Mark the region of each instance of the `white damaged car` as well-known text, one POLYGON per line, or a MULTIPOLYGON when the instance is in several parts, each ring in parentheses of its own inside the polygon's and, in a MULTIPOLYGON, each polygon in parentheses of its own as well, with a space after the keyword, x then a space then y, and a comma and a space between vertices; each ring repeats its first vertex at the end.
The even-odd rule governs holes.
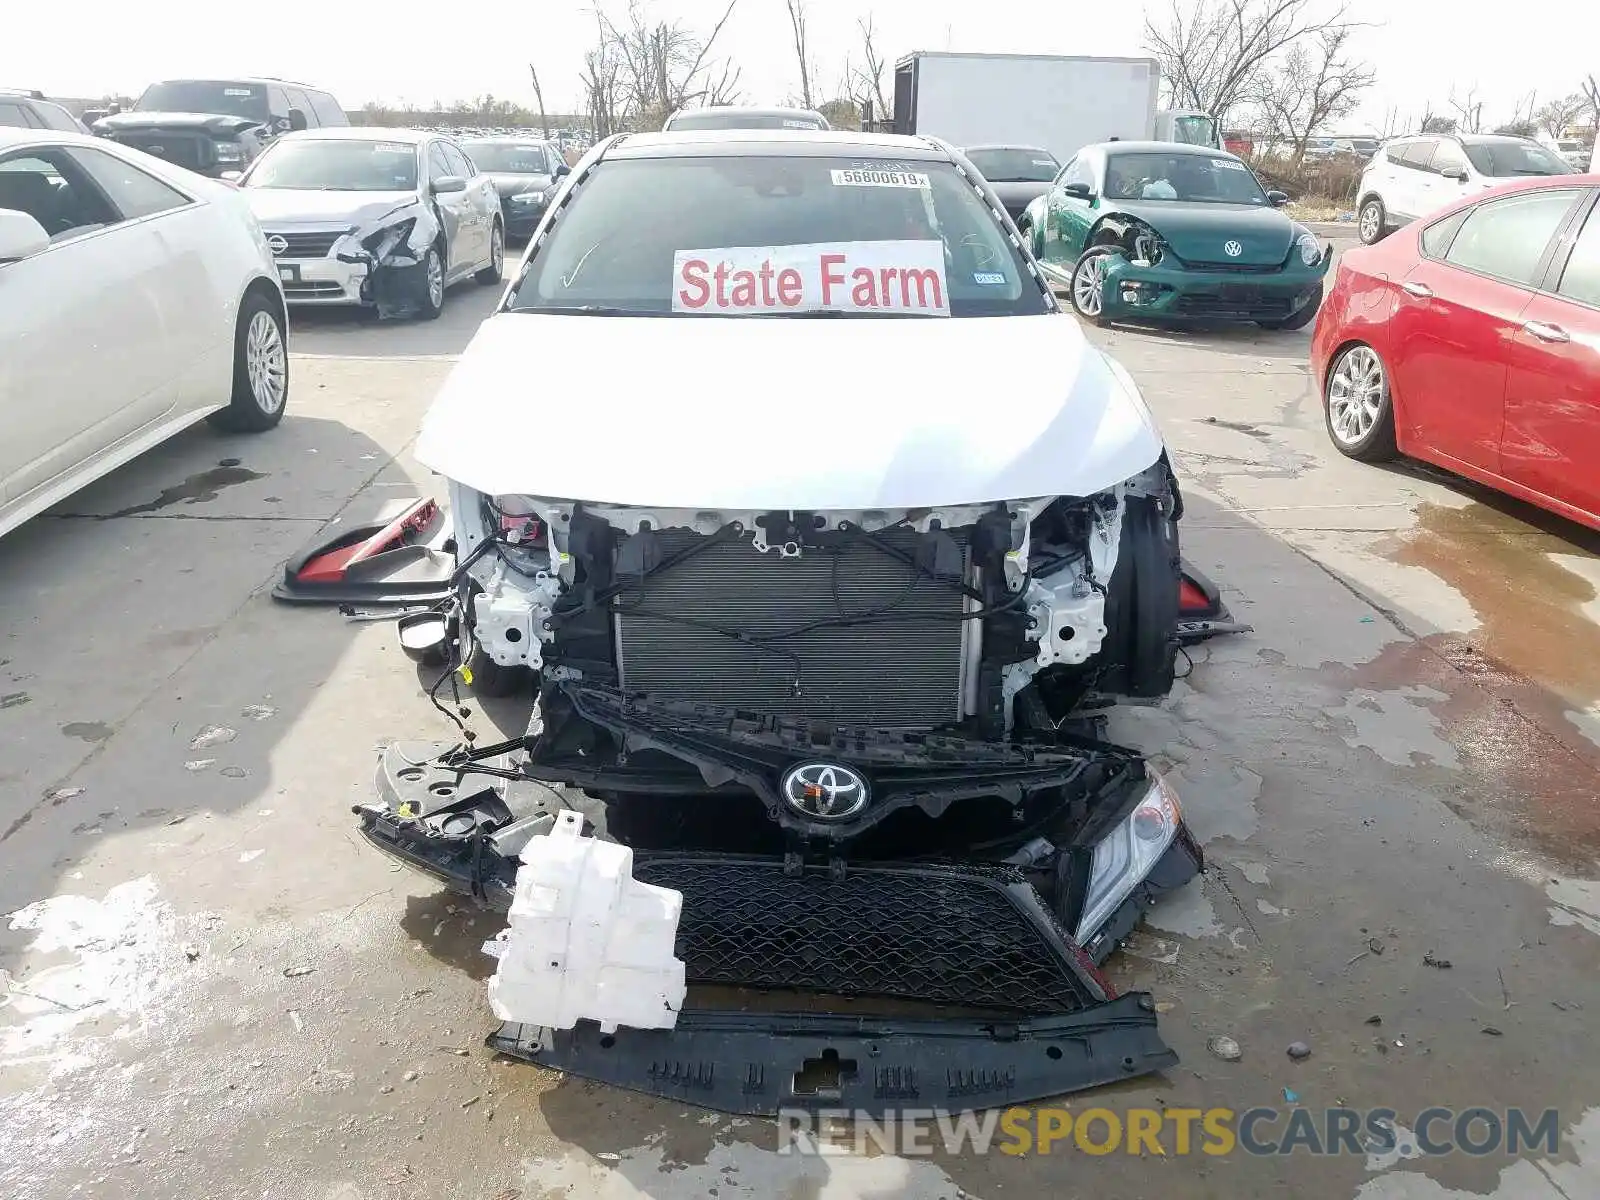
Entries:
POLYGON ((489 747, 396 745, 381 756, 377 798, 357 810, 373 845, 513 915, 495 1002, 505 1052, 633 1088, 748 1112, 775 1111, 804 1092, 797 1029, 824 1035, 835 1059, 875 1062, 831 1091, 832 1103, 869 1109, 895 1099, 884 1081, 971 1067, 966 1084, 920 1101, 969 1108, 1068 1091, 1168 1066, 1148 996, 1117 996, 1097 969, 1155 896, 1192 878, 1202 861, 1170 788, 1087 714, 1110 696, 1161 697, 1172 685, 1178 643, 1181 497, 1158 430, 1133 381, 1060 308, 983 177, 957 152, 937 141, 840 132, 626 134, 599 144, 576 169, 533 239, 500 309, 478 331, 425 420, 417 458, 448 479, 456 541, 451 660, 479 694, 525 692, 537 702, 527 736, 489 747), (1004 1039, 988 1024, 887 1020, 876 1034, 827 1014, 769 1019, 686 1005, 664 984, 652 1019, 637 1014, 640 989, 671 978, 673 952, 688 982, 907 1000, 1010 1016, 1004 1039), (668 952, 560 916, 623 903, 603 879, 576 900, 517 871, 551 877, 558 817, 564 865, 585 859, 569 839, 576 810, 587 836, 624 846, 632 880, 682 897, 681 913, 652 894, 632 901, 678 921, 668 952), (660 1062, 707 1059, 710 1034, 732 1067, 686 1093, 660 1062))

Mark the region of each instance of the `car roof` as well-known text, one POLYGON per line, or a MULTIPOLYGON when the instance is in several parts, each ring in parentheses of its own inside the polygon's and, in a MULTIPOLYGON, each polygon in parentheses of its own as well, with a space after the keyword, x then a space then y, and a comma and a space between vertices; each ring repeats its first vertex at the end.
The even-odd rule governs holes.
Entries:
POLYGON ((1212 147, 1173 142, 1120 140, 1115 142, 1097 143, 1084 149, 1096 149, 1108 153, 1136 152, 1142 153, 1188 154, 1187 155, 1231 158, 1236 157, 1225 151, 1212 147))
POLYGON ((784 106, 767 106, 726 104, 680 108, 672 116, 705 113, 722 113, 735 112, 753 115, 820 119, 825 120, 820 112, 812 109, 784 106))
POLYGON ((737 129, 731 130, 680 130, 624 135, 608 147, 603 157, 622 159, 711 156, 827 157, 845 155, 930 161, 950 161, 947 153, 937 142, 917 137, 832 130, 790 130, 737 129))
POLYGON ((539 134, 530 134, 526 136, 511 134, 482 134, 464 136, 460 139, 463 143, 480 144, 488 143, 512 145, 521 145, 534 144, 547 145, 558 140, 554 136, 547 138, 539 134))
POLYGON ((1035 145, 1014 143, 990 143, 965 146, 962 151, 969 154, 975 151, 994 151, 1007 150, 1044 153, 1053 155, 1047 148, 1035 145))
POLYGON ((0 152, 18 146, 41 144, 54 144, 96 146, 104 146, 106 140, 89 134, 63 130, 7 127, 0 126, 0 152))
POLYGON ((230 83, 249 84, 266 86, 270 85, 285 86, 321 92, 325 92, 329 89, 303 82, 273 77, 235 76, 178 76, 157 80, 149 86, 172 83, 230 83))
POLYGON ((435 132, 396 128, 350 126, 338 126, 298 131, 282 135, 278 141, 304 141, 315 140, 395 142, 419 145, 431 138, 446 136, 435 132))

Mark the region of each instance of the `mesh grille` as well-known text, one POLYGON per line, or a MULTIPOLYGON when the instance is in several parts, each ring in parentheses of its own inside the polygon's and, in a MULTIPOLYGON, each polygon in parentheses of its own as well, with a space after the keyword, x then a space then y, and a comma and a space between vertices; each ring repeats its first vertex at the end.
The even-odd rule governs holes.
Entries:
POLYGON ((116 135, 115 140, 183 167, 196 170, 203 169, 212 164, 213 156, 209 139, 187 134, 145 133, 116 135))
MULTIPOLYGON (((677 949, 692 982, 846 995, 887 997, 1020 1012, 1070 1012, 1083 1006, 1083 994, 1055 927, 1044 928, 1000 886, 1018 880, 1015 875, 948 866, 918 872, 854 867, 840 880, 817 869, 798 876, 785 875, 780 862, 693 859, 637 855, 634 874, 637 879, 684 893, 677 949)), ((1051 922, 1042 905, 1035 910, 1043 921, 1051 922)))
POLYGON ((273 238, 281 238, 288 244, 286 249, 275 252, 277 257, 286 258, 318 258, 325 257, 342 235, 342 231, 288 232, 276 232, 268 231, 269 240, 273 238))
MULTIPOLYGON (((959 717, 963 597, 957 589, 860 540, 829 549, 807 547, 799 558, 757 552, 749 538, 718 544, 647 580, 642 591, 628 591, 617 599, 618 655, 622 686, 657 698, 700 702, 762 714, 813 718, 891 728, 925 728, 949 723, 959 717), (758 648, 707 627, 766 635, 891 605, 900 612, 938 615, 814 629, 758 648)), ((658 534, 663 558, 700 540, 692 531, 668 531, 658 534)), ((916 546, 916 534, 893 531, 880 539, 909 553, 916 546)))

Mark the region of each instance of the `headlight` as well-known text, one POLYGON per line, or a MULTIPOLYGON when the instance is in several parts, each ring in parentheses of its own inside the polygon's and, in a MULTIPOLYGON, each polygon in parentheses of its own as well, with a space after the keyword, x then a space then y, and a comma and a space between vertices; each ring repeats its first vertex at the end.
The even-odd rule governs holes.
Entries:
POLYGON ((238 142, 217 142, 215 146, 216 160, 220 162, 238 163, 244 160, 243 148, 238 142))
POLYGON ((1320 261, 1322 254, 1322 249, 1316 237, 1309 232, 1300 236, 1297 241, 1301 259, 1306 266, 1314 266, 1320 261))
POLYGON ((362 239, 361 244, 376 259, 383 260, 408 242, 415 227, 416 217, 408 217, 398 222, 384 227, 362 239))
POLYGON ((521 193, 511 197, 512 202, 516 204, 528 204, 540 202, 544 199, 544 194, 543 190, 538 190, 521 193))
POLYGON ((1162 777, 1156 776, 1145 795, 1125 820, 1101 840, 1093 850, 1091 874, 1075 939, 1085 946, 1147 876, 1171 844, 1176 835, 1180 819, 1180 811, 1176 793, 1162 777))

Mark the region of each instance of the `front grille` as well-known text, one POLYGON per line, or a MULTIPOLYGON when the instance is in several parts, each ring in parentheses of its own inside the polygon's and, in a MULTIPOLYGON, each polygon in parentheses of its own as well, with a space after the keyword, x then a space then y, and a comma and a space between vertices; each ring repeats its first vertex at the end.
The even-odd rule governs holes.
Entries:
POLYGON ((1218 273, 1249 274, 1273 274, 1283 270, 1283 264, 1242 264, 1234 261, 1214 262, 1197 262, 1187 263, 1191 269, 1218 273))
POLYGON ((344 289, 339 283, 331 281, 296 281, 284 280, 282 286, 286 297, 293 298, 337 297, 344 295, 344 289))
POLYGON ((343 234, 342 230, 309 232, 303 231, 278 231, 266 230, 269 243, 276 246, 276 239, 282 239, 286 244, 286 249, 274 251, 276 257, 291 259, 312 259, 326 257, 343 234))
MULTIPOLYGON (((622 687, 657 699, 693 701, 765 715, 782 715, 888 728, 926 728, 956 721, 960 708, 963 594, 955 587, 923 572, 865 540, 841 535, 835 546, 805 547, 800 557, 782 558, 776 548, 758 553, 749 537, 712 545, 682 563, 646 577, 641 588, 631 588, 616 600, 618 663, 622 687), (809 627, 832 619, 879 612, 907 616, 852 625, 809 627), (771 637, 804 628, 808 631, 757 644, 733 636, 771 637)), ((703 540, 692 531, 670 530, 655 533, 662 560, 703 540)), ((874 536, 907 555, 915 552, 920 537, 912 531, 890 530, 874 536)))
POLYGON ((1241 317, 1248 319, 1274 319, 1288 316, 1292 310, 1293 296, 1280 291, 1240 285, 1236 285, 1205 292, 1187 292, 1180 294, 1175 304, 1175 311, 1187 315, 1241 317))
POLYGON ((127 133, 115 135, 116 141, 191 170, 203 171, 215 163, 215 153, 210 139, 202 136, 158 133, 127 133))
POLYGON ((682 892, 683 906, 675 952, 685 963, 687 978, 693 983, 925 1001, 929 1003, 1033 1013, 1076 1011, 1088 998, 1064 936, 1031 887, 1009 868, 945 865, 911 868, 851 866, 840 879, 817 867, 795 876, 785 872, 782 861, 638 854, 633 867, 636 879, 682 892))

